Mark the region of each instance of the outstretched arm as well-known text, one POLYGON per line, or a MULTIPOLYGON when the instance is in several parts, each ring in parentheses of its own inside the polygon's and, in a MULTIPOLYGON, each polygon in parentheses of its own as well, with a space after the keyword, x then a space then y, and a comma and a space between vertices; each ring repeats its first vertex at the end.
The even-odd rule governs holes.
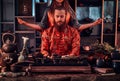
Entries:
POLYGON ((96 25, 101 24, 102 20, 101 18, 92 23, 86 24, 81 25, 78 29, 80 31, 84 30, 85 29, 89 28, 96 25))
POLYGON ((23 19, 17 18, 19 24, 27 26, 36 30, 41 31, 42 31, 42 27, 38 26, 40 25, 29 23, 28 22, 21 20, 23 19))

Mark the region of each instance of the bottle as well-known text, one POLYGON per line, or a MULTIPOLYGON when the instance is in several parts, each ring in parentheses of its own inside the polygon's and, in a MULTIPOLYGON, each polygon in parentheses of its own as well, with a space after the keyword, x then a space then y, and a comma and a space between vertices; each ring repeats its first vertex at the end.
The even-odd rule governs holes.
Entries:
POLYGON ((24 62, 25 60, 25 56, 24 58, 23 52, 20 52, 20 56, 18 58, 18 62, 24 62))

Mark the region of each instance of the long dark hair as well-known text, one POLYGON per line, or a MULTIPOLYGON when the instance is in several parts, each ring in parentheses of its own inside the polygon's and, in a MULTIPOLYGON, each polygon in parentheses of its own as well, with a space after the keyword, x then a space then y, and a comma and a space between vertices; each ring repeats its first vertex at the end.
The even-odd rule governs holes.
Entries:
MULTIPOLYGON (((62 6, 70 13, 71 17, 75 18, 75 13, 73 9, 71 7, 68 1, 69 0, 63 0, 62 5, 60 6, 62 6)), ((55 8, 58 7, 58 2, 56 0, 52 0, 50 7, 50 13, 54 14, 53 13, 55 8)))

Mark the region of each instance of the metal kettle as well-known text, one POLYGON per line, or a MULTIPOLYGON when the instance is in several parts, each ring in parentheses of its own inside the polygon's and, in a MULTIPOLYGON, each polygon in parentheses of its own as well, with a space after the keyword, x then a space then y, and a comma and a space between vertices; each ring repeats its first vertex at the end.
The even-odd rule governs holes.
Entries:
POLYGON ((16 36, 12 33, 4 33, 2 36, 2 40, 3 44, 2 47, 2 51, 6 53, 14 53, 16 50, 15 37, 16 36))

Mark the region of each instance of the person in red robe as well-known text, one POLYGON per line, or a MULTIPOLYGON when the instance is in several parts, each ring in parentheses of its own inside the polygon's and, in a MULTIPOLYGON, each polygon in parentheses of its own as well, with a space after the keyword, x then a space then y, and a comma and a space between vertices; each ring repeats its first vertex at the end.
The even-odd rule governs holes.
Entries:
POLYGON ((54 54, 57 54, 61 56, 66 55, 75 56, 79 56, 80 46, 80 37, 79 33, 77 29, 69 26, 66 22, 66 18, 67 12, 64 7, 57 7, 56 9, 55 7, 54 14, 54 26, 49 27, 49 28, 43 31, 41 41, 42 39, 41 46, 41 52, 46 58, 46 56, 50 56, 54 54))

